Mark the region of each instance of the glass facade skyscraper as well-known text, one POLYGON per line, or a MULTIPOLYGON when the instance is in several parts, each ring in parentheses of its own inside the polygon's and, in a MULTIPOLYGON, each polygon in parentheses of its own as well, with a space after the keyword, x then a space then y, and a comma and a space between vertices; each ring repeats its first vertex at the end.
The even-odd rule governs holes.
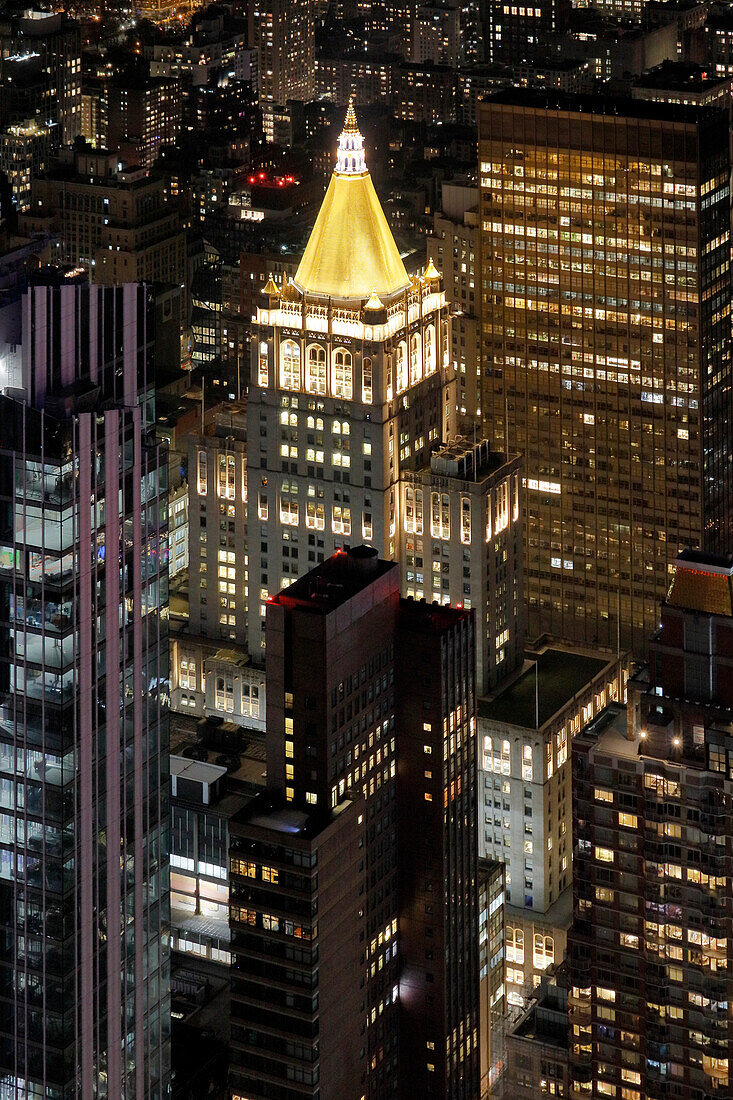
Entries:
POLYGON ((152 301, 144 286, 94 287, 56 271, 41 274, 0 314, 0 874, 0 1096, 3 1100, 111 1097, 152 1100, 168 1095, 169 1059, 168 708, 167 459, 152 437, 152 301))
POLYGON ((494 447, 523 452, 525 463, 525 547, 529 637, 546 633, 582 644, 646 648, 679 548, 694 545, 718 553, 731 546, 731 367, 730 164, 726 114, 716 109, 592 96, 575 97, 516 90, 493 97, 480 106, 480 188, 483 370, 482 408, 494 447))

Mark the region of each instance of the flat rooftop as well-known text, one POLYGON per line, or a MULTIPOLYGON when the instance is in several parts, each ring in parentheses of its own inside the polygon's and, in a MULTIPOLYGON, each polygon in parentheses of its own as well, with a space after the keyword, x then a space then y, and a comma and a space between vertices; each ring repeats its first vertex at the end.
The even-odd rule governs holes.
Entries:
POLYGON ((316 614, 329 614, 392 570, 398 570, 396 563, 380 559, 376 550, 366 546, 359 546, 345 550, 339 550, 325 561, 318 565, 278 594, 270 598, 270 602, 311 611, 316 614))
POLYGON ((605 92, 575 94, 558 91, 554 89, 527 89, 511 88, 498 92, 482 101, 492 108, 502 106, 565 112, 572 115, 603 116, 610 120, 623 117, 646 119, 680 123, 697 124, 704 118, 708 118, 723 111, 721 107, 673 103, 631 98, 625 95, 614 95, 611 91, 605 92))
POLYGON ((211 785, 227 774, 227 767, 171 754, 170 759, 170 765, 171 775, 198 783, 211 785))
POLYGON ((721 77, 716 74, 709 76, 707 71, 697 64, 668 60, 634 78, 634 87, 641 89, 655 89, 696 92, 708 92, 715 88, 730 88, 730 77, 721 77))
POLYGON ((531 1040, 556 1047, 561 1051, 567 1051, 568 1044, 567 1010, 563 1010, 560 1004, 551 1004, 540 1002, 531 1006, 527 1014, 509 1034, 519 1038, 531 1040))
POLYGON ((505 689, 491 699, 479 699, 478 712, 480 717, 529 729, 539 729, 604 669, 611 663, 611 658, 597 658, 578 652, 548 648, 538 656, 523 673, 505 689))
POLYGON ((621 703, 610 703, 586 726, 578 733, 578 739, 585 741, 595 741, 595 749, 603 753, 607 753, 616 757, 638 759, 640 743, 638 737, 631 741, 627 737, 627 708, 621 703))
POLYGON ((266 814, 254 814, 249 820, 252 825, 270 829, 279 832, 295 835, 300 834, 311 816, 307 813, 293 809, 283 809, 266 814))

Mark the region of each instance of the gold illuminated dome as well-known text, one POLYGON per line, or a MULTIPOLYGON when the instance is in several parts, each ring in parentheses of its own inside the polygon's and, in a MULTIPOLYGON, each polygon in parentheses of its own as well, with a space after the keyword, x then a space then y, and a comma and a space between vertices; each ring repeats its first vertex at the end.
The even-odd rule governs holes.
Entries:
POLYGON ((369 299, 374 292, 384 301, 410 286, 409 279, 366 166, 362 136, 359 131, 351 100, 345 126, 339 140, 337 164, 294 280, 298 290, 314 296, 347 299, 369 299))
POLYGON ((280 297, 280 291, 274 281, 273 275, 270 273, 268 281, 263 290, 263 294, 268 297, 280 297))
POLYGON ((440 275, 433 262, 431 257, 423 273, 423 277, 427 280, 431 281, 439 279, 440 275))

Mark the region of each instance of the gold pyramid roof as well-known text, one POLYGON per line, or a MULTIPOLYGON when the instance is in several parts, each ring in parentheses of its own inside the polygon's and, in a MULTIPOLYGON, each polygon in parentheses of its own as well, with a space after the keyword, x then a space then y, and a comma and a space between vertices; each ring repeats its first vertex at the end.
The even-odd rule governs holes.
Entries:
POLYGON ((272 274, 270 274, 267 283, 263 289, 262 293, 266 296, 271 297, 280 297, 280 291, 275 282, 272 274))
POLYGON ((427 280, 435 280, 440 278, 440 274, 434 264, 434 263, 431 257, 423 273, 423 277, 427 280))
POLYGON ((310 295, 343 299, 369 299, 374 292, 384 300, 409 287, 410 282, 365 163, 362 136, 359 132, 351 101, 344 130, 339 140, 338 159, 314 227, 294 279, 295 285, 302 291, 310 295))
POLYGON ((294 283, 292 279, 286 282, 286 283, 282 291, 282 297, 283 301, 293 302, 297 302, 301 300, 301 295, 294 283))
POLYGON ((384 309, 384 304, 373 289, 369 299, 364 306, 364 310, 372 311, 376 311, 384 309))

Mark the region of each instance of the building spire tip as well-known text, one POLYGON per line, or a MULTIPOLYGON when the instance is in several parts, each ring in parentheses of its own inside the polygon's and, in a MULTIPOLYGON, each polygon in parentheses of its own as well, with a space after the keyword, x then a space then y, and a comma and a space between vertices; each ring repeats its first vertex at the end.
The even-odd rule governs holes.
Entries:
POLYGON ((349 98, 348 106, 344 126, 343 132, 349 134, 357 134, 359 131, 357 118, 354 103, 354 95, 352 94, 349 98))

